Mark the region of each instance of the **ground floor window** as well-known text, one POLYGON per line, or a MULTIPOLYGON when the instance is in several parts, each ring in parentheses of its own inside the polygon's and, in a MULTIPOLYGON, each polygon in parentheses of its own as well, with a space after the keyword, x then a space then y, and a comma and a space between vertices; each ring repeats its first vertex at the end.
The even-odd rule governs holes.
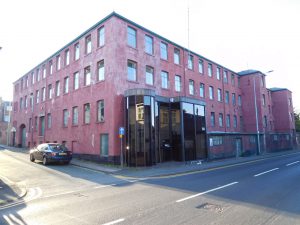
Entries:
POLYGON ((107 134, 101 134, 100 137, 100 155, 103 156, 108 156, 108 145, 109 135, 107 134))

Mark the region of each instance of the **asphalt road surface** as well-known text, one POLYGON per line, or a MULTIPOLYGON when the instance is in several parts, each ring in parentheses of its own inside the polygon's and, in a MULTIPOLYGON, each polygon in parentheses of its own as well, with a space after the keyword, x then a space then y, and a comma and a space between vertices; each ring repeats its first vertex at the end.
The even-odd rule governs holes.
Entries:
POLYGON ((198 173, 154 179, 127 179, 70 165, 54 165, 44 166, 40 163, 30 163, 28 155, 0 149, 0 175, 15 182, 22 182, 27 188, 28 192, 25 198, 17 202, 0 207, 0 224, 44 225, 53 224, 61 225, 78 224, 83 225, 104 224, 108 225, 117 224, 136 224, 141 225, 172 224, 217 224, 240 225, 245 224, 300 225, 300 154, 296 154, 268 159, 261 161, 220 169, 204 171, 198 173))

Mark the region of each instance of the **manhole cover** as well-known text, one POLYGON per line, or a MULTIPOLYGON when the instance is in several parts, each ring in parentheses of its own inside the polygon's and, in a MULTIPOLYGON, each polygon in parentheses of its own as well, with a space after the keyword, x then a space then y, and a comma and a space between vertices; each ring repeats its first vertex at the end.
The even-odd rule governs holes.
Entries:
POLYGON ((225 210, 224 209, 222 206, 210 203, 204 203, 200 205, 195 208, 202 209, 203 209, 216 212, 221 213, 225 210))

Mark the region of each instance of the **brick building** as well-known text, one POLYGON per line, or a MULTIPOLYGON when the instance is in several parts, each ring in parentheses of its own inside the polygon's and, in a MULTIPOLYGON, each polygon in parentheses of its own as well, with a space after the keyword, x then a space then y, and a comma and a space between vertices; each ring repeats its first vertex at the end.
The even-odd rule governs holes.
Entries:
POLYGON ((10 125, 11 107, 12 103, 8 101, 3 101, 1 97, 0 98, 0 144, 9 144, 10 142, 9 135, 8 137, 7 133, 10 133, 10 125))
POLYGON ((285 89, 275 90, 267 89, 265 83, 265 75, 259 71, 250 70, 237 73, 219 64, 185 48, 115 13, 112 13, 38 65, 14 82, 13 125, 16 129, 16 145, 29 147, 44 142, 55 142, 64 143, 76 155, 96 160, 116 163, 120 163, 121 141, 118 135, 120 126, 126 128, 123 143, 123 157, 126 164, 132 166, 152 165, 156 163, 172 160, 184 161, 211 158, 221 158, 255 153, 259 144, 259 151, 269 150, 267 139, 278 132, 291 141, 282 145, 282 149, 291 148, 294 132, 294 124, 290 117, 292 110, 291 92, 285 89))

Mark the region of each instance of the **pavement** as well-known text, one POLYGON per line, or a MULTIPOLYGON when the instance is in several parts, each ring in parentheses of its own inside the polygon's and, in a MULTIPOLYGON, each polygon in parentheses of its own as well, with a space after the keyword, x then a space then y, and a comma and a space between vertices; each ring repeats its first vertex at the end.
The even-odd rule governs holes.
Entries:
MULTIPOLYGON (((300 153, 300 148, 295 150, 290 150, 271 153, 265 153, 261 155, 257 155, 253 156, 232 158, 212 161, 208 161, 172 162, 161 163, 150 167, 124 167, 113 165, 107 165, 81 159, 73 158, 70 164, 76 166, 109 174, 122 178, 142 179, 170 177, 179 176, 185 174, 197 173, 212 170, 235 166, 243 164, 248 164, 259 161, 281 156, 300 153)), ((26 188, 20 184, 12 182, 5 178, 0 176, 0 206, 9 202, 17 201, 26 195, 26 188)), ((0 148, 8 149, 15 152, 28 153, 28 149, 9 147, 11 146, 0 145, 0 148)))

